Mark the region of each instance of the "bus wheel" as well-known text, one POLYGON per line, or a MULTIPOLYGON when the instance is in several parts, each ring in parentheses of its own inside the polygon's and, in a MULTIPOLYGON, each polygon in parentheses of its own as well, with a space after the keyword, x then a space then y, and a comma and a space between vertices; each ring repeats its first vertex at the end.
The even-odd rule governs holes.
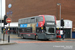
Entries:
POLYGON ((35 39, 38 40, 38 36, 36 34, 35 39))

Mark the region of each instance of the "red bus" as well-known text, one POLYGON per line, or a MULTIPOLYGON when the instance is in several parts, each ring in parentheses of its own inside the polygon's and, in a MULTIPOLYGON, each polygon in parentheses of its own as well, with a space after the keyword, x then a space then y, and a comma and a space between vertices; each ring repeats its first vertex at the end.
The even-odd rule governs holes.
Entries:
POLYGON ((28 38, 41 39, 51 39, 56 38, 56 17, 53 15, 37 15, 39 16, 35 16, 26 18, 19 19, 18 22, 19 28, 18 26, 19 31, 18 32, 18 36, 22 38, 28 38))

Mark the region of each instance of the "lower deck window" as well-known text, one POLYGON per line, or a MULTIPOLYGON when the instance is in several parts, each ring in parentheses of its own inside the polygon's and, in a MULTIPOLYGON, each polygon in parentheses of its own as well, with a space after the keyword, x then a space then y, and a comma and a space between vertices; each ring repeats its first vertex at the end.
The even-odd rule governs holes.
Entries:
POLYGON ((32 32, 32 28, 26 28, 25 27, 24 32, 29 32, 27 33, 32 32))
POLYGON ((31 33, 32 32, 32 28, 21 28, 20 27, 19 32, 31 33))
POLYGON ((23 32, 23 29, 19 29, 19 32, 23 32))

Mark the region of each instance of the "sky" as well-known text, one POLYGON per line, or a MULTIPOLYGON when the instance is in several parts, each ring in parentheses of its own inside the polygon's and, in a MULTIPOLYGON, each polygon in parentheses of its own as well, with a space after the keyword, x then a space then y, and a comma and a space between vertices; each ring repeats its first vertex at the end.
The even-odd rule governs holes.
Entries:
POLYGON ((0 21, 2 19, 3 20, 3 17, 4 17, 5 13, 6 10, 5 10, 5 0, 0 0, 0 21), (1 5, 3 6, 1 7, 1 5), (1 1, 3 1, 1 2, 1 1), (2 4, 1 3, 2 3, 2 4), (2 11, 1 10, 2 10, 2 11))

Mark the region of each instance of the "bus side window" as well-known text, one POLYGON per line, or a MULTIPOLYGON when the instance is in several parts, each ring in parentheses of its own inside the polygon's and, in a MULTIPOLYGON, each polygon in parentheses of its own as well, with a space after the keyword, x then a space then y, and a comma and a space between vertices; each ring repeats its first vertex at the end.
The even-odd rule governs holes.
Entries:
POLYGON ((40 21, 39 20, 39 17, 36 17, 36 22, 40 21))
POLYGON ((22 20, 22 23, 24 23, 24 20, 22 20))
POLYGON ((35 18, 31 18, 31 23, 34 23, 35 22, 35 18))
POLYGON ((36 33, 39 33, 40 32, 40 28, 36 28, 36 33))
POLYGON ((43 17, 39 17, 39 21, 43 21, 43 17))
POLYGON ((19 32, 23 32, 23 31, 22 27, 20 30, 19 28, 19 32))
POLYGON ((20 25, 21 21, 21 20, 18 21, 20 25))
POLYGON ((30 23, 30 17, 28 20, 28 23, 30 23))
POLYGON ((26 23, 26 19, 25 18, 24 23, 26 23))
POLYGON ((27 28, 24 28, 24 32, 27 32, 27 28))
POLYGON ((31 33, 32 32, 32 28, 26 28, 25 27, 24 32, 31 33))
POLYGON ((31 33, 32 31, 32 29, 31 28, 27 28, 27 32, 31 33))
POLYGON ((22 25, 23 24, 23 20, 21 20, 22 25))
POLYGON ((21 19, 21 23, 22 25, 22 21, 21 19))
POLYGON ((25 19, 25 23, 27 24, 28 19, 25 19))

